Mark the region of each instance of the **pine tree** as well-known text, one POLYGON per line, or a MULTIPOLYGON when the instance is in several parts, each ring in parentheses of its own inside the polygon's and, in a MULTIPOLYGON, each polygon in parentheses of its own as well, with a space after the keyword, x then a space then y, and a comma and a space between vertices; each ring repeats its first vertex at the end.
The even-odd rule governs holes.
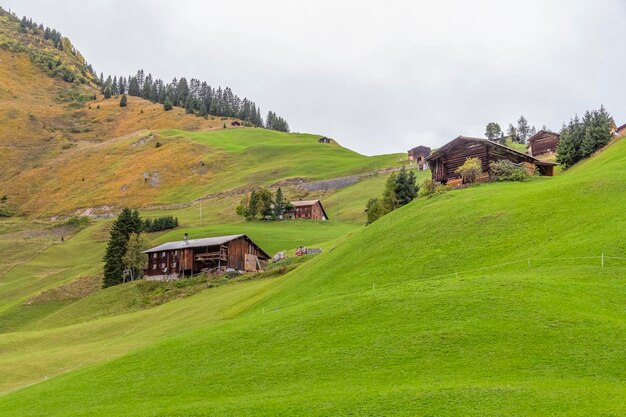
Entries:
POLYGON ((526 141, 529 136, 530 128, 527 120, 523 115, 518 119, 517 124, 517 138, 519 143, 526 143, 526 141))
POLYGON ((208 111, 205 103, 203 101, 200 106, 199 115, 205 118, 206 120, 208 117, 208 111))
POLYGON ((120 101, 120 107, 126 107, 127 105, 127 95, 125 94, 123 94, 120 101))
POLYGON ((123 283, 123 278, 124 264, 122 259, 126 253, 128 241, 132 233, 141 233, 142 229, 142 223, 139 214, 136 210, 132 211, 128 208, 124 208, 111 227, 109 240, 104 257, 104 273, 103 284, 104 288, 123 283))
POLYGON ((513 143, 517 143, 518 142, 517 131, 515 127, 511 124, 510 123, 507 131, 507 135, 511 140, 513 143))
POLYGON ((390 212, 394 210, 398 207, 398 201, 396 193, 396 187, 397 175, 393 172, 386 181, 382 199, 382 204, 385 214, 390 212))
POLYGON ((112 94, 111 85, 107 83, 106 87, 104 89, 104 98, 107 99, 111 98, 112 94))
POLYGON ((113 79, 111 86, 112 95, 118 96, 118 85, 117 78, 116 75, 113 79))
POLYGON ((279 219, 283 217, 284 211, 285 203, 282 190, 280 186, 276 192, 275 196, 274 211, 274 217, 279 219))
POLYGON ((165 111, 167 111, 172 110, 173 106, 171 101, 170 101, 169 97, 166 97, 164 102, 163 105, 165 111))

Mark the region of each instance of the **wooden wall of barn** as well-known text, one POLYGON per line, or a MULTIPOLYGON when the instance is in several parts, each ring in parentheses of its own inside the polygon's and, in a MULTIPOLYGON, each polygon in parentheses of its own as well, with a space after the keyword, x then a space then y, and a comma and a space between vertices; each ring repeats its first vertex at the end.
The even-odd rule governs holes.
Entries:
POLYGON ((228 267, 239 270, 245 270, 245 254, 251 254, 255 255, 262 260, 266 260, 266 257, 260 249, 245 238, 241 237, 228 243, 228 267))

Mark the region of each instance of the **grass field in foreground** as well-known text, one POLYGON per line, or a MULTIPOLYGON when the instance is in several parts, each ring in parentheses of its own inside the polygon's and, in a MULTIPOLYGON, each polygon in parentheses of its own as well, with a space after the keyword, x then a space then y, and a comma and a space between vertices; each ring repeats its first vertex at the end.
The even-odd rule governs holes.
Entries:
MULTIPOLYGON (((285 277, 270 281, 245 307, 236 309, 226 322, 181 321, 180 332, 191 322, 199 327, 106 362, 94 364, 1 397, 1 415, 82 415, 195 416, 222 415, 288 416, 298 415, 577 416, 620 416, 626 414, 626 356, 622 353, 626 338, 626 261, 614 257, 625 258, 626 202, 626 141, 619 141, 594 158, 555 178, 541 178, 525 183, 487 184, 412 202, 346 239, 334 249, 315 258, 285 277), (599 264, 602 252, 608 257, 604 268, 599 264)), ((121 333, 94 321, 88 325, 105 340, 115 340, 121 333)), ((18 343, 0 356, 7 367, 23 361, 18 343)), ((195 297, 171 304, 191 314, 201 314, 202 308, 195 297)), ((5 343, 35 334, 24 332, 4 335, 5 343)), ((154 311, 150 324, 157 326, 166 307, 154 311)), ((68 341, 63 349, 70 351, 74 343, 68 341)), ((58 358, 68 358, 59 348, 58 358)))

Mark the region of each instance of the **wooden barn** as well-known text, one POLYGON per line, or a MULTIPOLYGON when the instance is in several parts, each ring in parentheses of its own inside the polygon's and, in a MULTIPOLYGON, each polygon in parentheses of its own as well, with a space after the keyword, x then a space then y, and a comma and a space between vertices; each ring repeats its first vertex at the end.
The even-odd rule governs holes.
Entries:
POLYGON ((538 157, 543 155, 548 156, 553 155, 556 151, 559 142, 560 134, 546 130, 541 130, 528 139, 528 152, 531 156, 538 157))
POLYGON ((409 161, 416 161, 417 166, 419 170, 426 170, 429 168, 428 163, 426 159, 431 153, 431 148, 426 146, 421 145, 416 147, 409 150, 408 153, 408 157, 409 161))
POLYGON ((318 143, 323 143, 328 144, 332 143, 332 139, 331 139, 327 137, 322 137, 318 139, 318 143))
POLYGON ((433 179, 439 182, 451 185, 460 185, 462 181, 460 175, 454 171, 464 164, 467 158, 474 157, 481 159, 483 174, 479 177, 479 181, 489 180, 489 164, 494 161, 503 160, 509 160, 513 163, 523 165, 527 171, 532 175, 537 169, 541 175, 553 176, 555 163, 543 161, 495 142, 485 139, 460 136, 435 151, 426 159, 430 165, 433 179))
POLYGON ((163 280, 167 281, 204 272, 221 272, 229 268, 241 271, 254 271, 261 270, 264 263, 270 259, 269 255, 244 234, 196 239, 189 239, 187 233, 182 241, 168 242, 145 251, 148 256, 148 265, 144 275, 147 280, 163 280))
POLYGON ((283 218, 292 219, 304 219, 323 220, 327 220, 328 216, 325 211, 320 200, 299 200, 290 202, 293 207, 293 210, 285 213, 283 218))

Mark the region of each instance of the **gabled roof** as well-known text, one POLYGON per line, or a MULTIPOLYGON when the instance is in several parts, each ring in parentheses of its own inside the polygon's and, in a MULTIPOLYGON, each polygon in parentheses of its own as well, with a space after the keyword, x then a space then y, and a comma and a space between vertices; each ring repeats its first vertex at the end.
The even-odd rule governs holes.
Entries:
POLYGON ((319 202, 321 208, 324 215, 326 219, 329 219, 328 215, 327 215, 323 206, 320 200, 318 199, 316 200, 303 200, 291 201, 290 203, 295 207, 302 207, 311 206, 319 202))
POLYGON ((259 248, 265 255, 269 257, 269 255, 259 247, 245 234, 239 234, 235 235, 231 235, 214 237, 197 239, 192 239, 170 242, 165 243, 147 250, 142 253, 149 253, 163 251, 176 250, 190 248, 214 246, 219 246, 242 237, 249 241, 259 248))
POLYGON ((528 161, 538 165, 558 165, 555 163, 542 161, 527 154, 508 147, 499 143, 483 138, 478 138, 459 136, 458 137, 449 142, 431 153, 432 154, 425 159, 428 161, 436 160, 452 148, 458 145, 462 145, 472 143, 479 143, 500 149, 508 153, 517 155, 528 161))
POLYGON ((551 135, 555 135, 560 138, 560 134, 547 130, 542 129, 528 139, 528 141, 529 143, 541 137, 541 136, 546 134, 551 135))
POLYGON ((420 151, 430 154, 431 150, 431 148, 427 146, 421 145, 417 146, 408 150, 409 153, 422 152, 420 151))
POLYGON ((626 128, 626 124, 624 124, 616 128, 617 131, 621 130, 625 128, 626 128))

